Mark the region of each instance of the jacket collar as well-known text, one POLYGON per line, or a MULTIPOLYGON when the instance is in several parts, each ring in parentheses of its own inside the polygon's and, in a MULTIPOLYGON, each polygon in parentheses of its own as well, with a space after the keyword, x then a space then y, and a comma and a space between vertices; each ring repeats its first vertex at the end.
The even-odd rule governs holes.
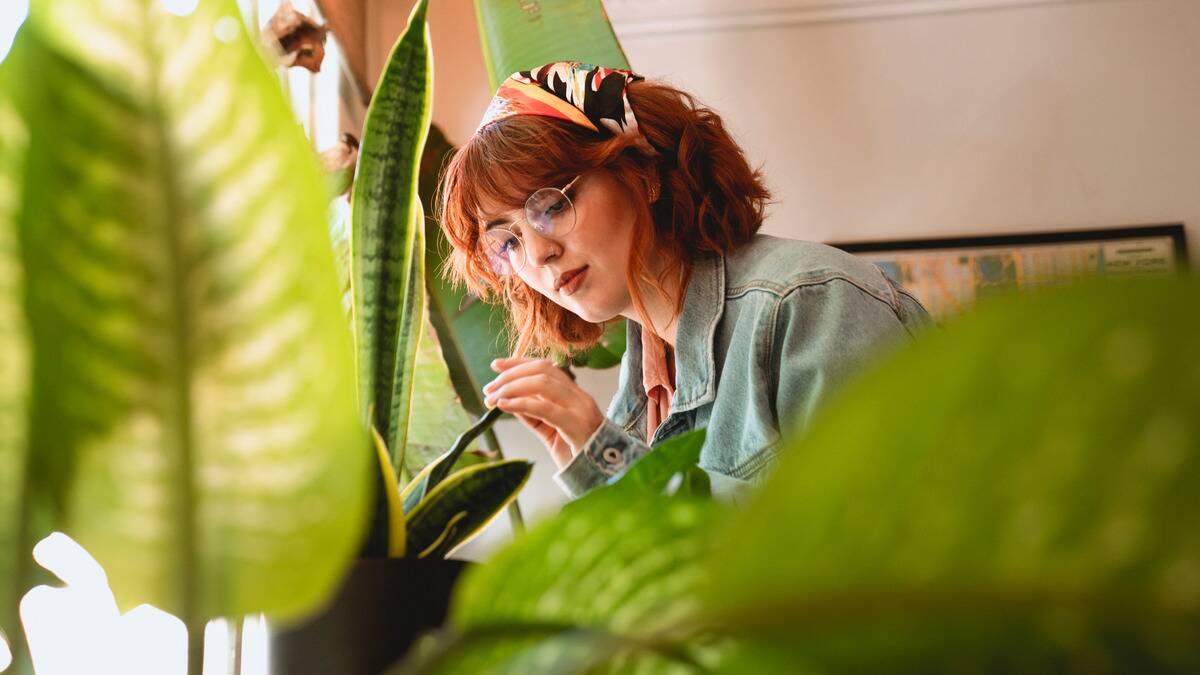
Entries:
MULTIPOLYGON (((724 258, 715 254, 703 254, 694 261, 676 334, 676 387, 671 406, 671 413, 684 412, 712 402, 715 398, 715 370, 714 343, 717 326, 723 315, 726 284, 724 258)), ((609 414, 615 422, 626 427, 638 416, 646 401, 642 383, 641 327, 636 321, 626 320, 626 353, 622 361, 616 398, 609 414)))

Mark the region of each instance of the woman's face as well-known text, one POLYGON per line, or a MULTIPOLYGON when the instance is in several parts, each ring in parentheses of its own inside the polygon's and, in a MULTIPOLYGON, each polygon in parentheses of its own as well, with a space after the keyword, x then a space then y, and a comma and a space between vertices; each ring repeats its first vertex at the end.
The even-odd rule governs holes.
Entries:
POLYGON ((639 210, 635 207, 638 196, 607 170, 595 170, 582 175, 567 191, 577 213, 574 228, 563 236, 545 236, 526 224, 522 208, 488 214, 483 222, 510 230, 519 237, 525 250, 525 263, 518 271, 519 277, 528 285, 557 304, 589 322, 598 323, 623 315, 632 315, 632 301, 626 281, 632 242, 639 210))

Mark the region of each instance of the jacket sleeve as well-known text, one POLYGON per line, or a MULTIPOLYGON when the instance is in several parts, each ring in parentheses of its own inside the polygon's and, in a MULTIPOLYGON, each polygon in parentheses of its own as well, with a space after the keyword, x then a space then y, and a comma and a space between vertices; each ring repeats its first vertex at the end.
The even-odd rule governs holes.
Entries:
POLYGON ((891 298, 877 297, 845 279, 835 278, 823 283, 799 286, 780 300, 775 321, 773 361, 770 372, 777 374, 775 405, 782 438, 787 440, 807 428, 815 413, 834 392, 890 350, 910 340, 917 331, 929 323, 928 316, 917 302, 894 286, 891 298))
POLYGON ((624 469, 650 450, 646 443, 623 429, 608 417, 569 463, 554 476, 555 481, 573 500, 590 490, 604 484, 611 478, 621 473, 624 469))

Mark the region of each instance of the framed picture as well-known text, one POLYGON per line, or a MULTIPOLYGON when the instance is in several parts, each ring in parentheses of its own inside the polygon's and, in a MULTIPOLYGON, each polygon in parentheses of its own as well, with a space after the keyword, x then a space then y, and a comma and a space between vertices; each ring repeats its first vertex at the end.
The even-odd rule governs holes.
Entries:
POLYGON ((960 313, 988 294, 1015 288, 1026 289, 1068 282, 1091 276, 1150 276, 1171 274, 1188 266, 1185 233, 1183 224, 1163 224, 1102 229, 934 239, 841 243, 830 244, 873 262, 918 298, 935 318, 940 319, 960 313))

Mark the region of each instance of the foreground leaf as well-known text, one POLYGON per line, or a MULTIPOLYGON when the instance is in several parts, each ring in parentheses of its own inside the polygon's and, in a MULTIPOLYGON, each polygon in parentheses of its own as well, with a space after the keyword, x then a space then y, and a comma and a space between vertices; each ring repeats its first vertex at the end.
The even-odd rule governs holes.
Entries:
POLYGON ((17 611, 18 599, 30 588, 29 575, 33 512, 27 472, 31 458, 28 431, 31 346, 23 306, 24 293, 23 272, 18 245, 17 225, 22 198, 27 132, 7 96, 11 82, 4 79, 11 71, 11 63, 0 74, 0 225, 0 639, 6 636, 14 651, 21 636, 17 611))
POLYGON ((284 616, 304 613, 332 591, 356 545, 366 516, 367 442, 353 408, 351 346, 340 314, 333 261, 325 234, 323 187, 314 159, 269 70, 242 29, 232 0, 203 0, 187 18, 169 15, 159 0, 60 0, 33 4, 15 50, 18 85, 11 92, 29 133, 20 226, 34 355, 31 441, 38 460, 31 490, 52 496, 67 513, 63 529, 101 562, 122 609, 149 602, 195 626, 210 618, 266 611, 284 616))
POLYGON ((375 410, 371 422, 384 437, 397 469, 401 467, 409 439, 414 372, 424 313, 424 215, 417 193, 418 166, 430 119, 431 98, 430 45, 426 18, 427 0, 420 0, 414 8, 407 28, 393 48, 368 109, 352 201, 352 282, 360 410, 375 410))
POLYGON ((809 663, 836 671, 1006 672, 1069 669, 1096 672, 1195 671, 1200 665, 1195 639, 1200 625, 1200 457, 1200 316, 1200 285, 1194 279, 1153 283, 1099 283, 995 303, 931 336, 845 391, 803 437, 789 444, 778 470, 748 512, 724 532, 725 544, 711 566, 726 576, 710 593, 711 610, 731 629, 757 638, 773 633, 809 663))
POLYGON ((432 650, 411 657, 404 673, 500 673, 569 672, 603 663, 622 673, 640 666, 650 672, 667 672, 672 665, 680 667, 704 658, 704 650, 696 646, 683 647, 669 635, 659 636, 659 631, 677 624, 695 610, 699 588, 706 582, 702 561, 709 554, 708 533, 725 512, 709 500, 689 500, 610 490, 553 519, 541 523, 485 564, 470 571, 460 584, 452 608, 448 635, 432 650))

